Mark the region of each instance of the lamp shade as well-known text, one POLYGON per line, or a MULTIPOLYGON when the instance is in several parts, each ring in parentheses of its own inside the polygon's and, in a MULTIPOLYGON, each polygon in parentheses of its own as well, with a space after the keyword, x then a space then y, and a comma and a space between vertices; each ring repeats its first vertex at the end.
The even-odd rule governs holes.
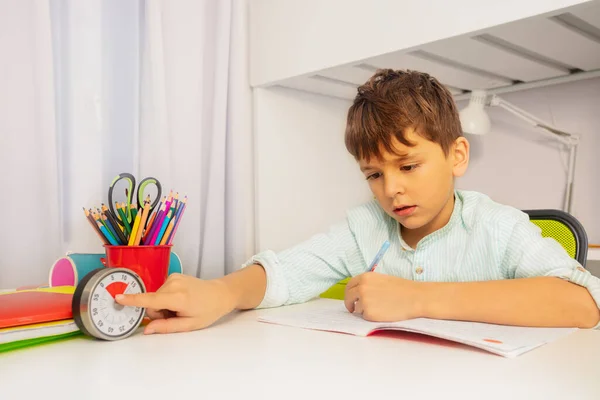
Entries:
POLYGON ((485 109, 487 94, 485 91, 477 90, 472 91, 469 103, 464 109, 459 112, 460 122, 464 133, 479 135, 483 135, 489 133, 491 126, 490 119, 485 109))

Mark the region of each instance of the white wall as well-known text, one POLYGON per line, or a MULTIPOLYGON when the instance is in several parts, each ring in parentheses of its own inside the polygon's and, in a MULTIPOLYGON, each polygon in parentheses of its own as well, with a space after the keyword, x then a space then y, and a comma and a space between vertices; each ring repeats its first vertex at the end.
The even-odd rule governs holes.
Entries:
POLYGON ((283 88, 255 89, 254 111, 256 162, 256 244, 258 250, 271 249, 277 251, 306 239, 312 234, 326 230, 331 224, 343 219, 346 210, 368 199, 370 194, 368 187, 354 160, 345 149, 343 137, 345 118, 350 102, 283 88))
MULTIPOLYGON (((370 198, 368 187, 351 156, 346 151, 343 140, 346 113, 350 102, 283 88, 255 89, 254 110, 257 183, 257 250, 272 249, 277 251, 306 239, 312 234, 326 230, 330 225, 344 217, 345 210, 370 198)), ((466 176, 458 180, 458 187, 484 192, 497 201, 520 208, 561 208, 565 176, 558 150, 545 142, 539 142, 540 136, 530 128, 502 110, 490 110, 493 126, 491 134, 485 137, 470 137, 472 144, 471 164, 466 176)), ((596 211, 600 190, 598 182, 600 138, 597 131, 600 126, 600 80, 586 81, 501 96, 561 128, 578 132, 582 135, 577 167, 573 201, 574 213, 582 221, 589 235, 590 243, 600 243, 600 214, 596 211)))
MULTIPOLYGON (((496 200, 522 209, 533 208, 561 208, 566 180, 566 153, 560 151, 553 140, 547 140, 532 127, 499 108, 488 109, 492 123, 492 132, 484 137, 468 136, 472 144, 471 163, 468 173, 458 181, 458 187, 482 191, 496 200)), ((590 243, 600 243, 600 213, 598 207, 600 196, 600 156, 600 79, 595 79, 500 95, 506 100, 561 129, 581 135, 576 168, 572 213, 584 224, 590 243)), ((465 106, 466 102, 460 102, 459 106, 465 106)))

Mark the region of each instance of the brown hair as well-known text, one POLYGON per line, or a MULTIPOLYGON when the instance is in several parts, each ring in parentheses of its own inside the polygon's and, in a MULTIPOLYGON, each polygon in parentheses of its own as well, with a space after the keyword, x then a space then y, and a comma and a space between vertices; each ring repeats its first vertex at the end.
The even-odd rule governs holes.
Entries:
POLYGON ((362 159, 381 158, 380 148, 382 144, 386 151, 394 153, 396 149, 392 148, 392 134, 401 143, 407 146, 415 145, 405 138, 406 129, 411 128, 422 137, 439 144, 446 155, 454 141, 463 134, 457 110, 451 92, 436 79, 424 72, 384 69, 378 71, 364 84, 358 88, 358 92, 348 112, 345 139, 346 148, 357 160, 362 159))

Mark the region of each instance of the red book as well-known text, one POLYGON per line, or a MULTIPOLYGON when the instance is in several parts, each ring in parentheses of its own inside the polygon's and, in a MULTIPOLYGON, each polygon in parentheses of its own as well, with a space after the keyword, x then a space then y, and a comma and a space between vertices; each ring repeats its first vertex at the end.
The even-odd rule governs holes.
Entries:
POLYGON ((0 329, 3 328, 70 319, 72 318, 72 308, 71 304, 75 287, 67 286, 60 287, 26 290, 21 290, 5 293, 0 293, 0 329))

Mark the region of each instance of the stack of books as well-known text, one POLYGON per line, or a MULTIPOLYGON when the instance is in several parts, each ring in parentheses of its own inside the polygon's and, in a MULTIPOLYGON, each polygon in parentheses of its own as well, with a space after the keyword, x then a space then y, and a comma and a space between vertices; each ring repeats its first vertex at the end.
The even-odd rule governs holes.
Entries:
POLYGON ((0 292, 0 352, 7 351, 57 340, 82 334, 73 319, 71 305, 75 286, 59 286, 43 288, 21 289, 0 292))

